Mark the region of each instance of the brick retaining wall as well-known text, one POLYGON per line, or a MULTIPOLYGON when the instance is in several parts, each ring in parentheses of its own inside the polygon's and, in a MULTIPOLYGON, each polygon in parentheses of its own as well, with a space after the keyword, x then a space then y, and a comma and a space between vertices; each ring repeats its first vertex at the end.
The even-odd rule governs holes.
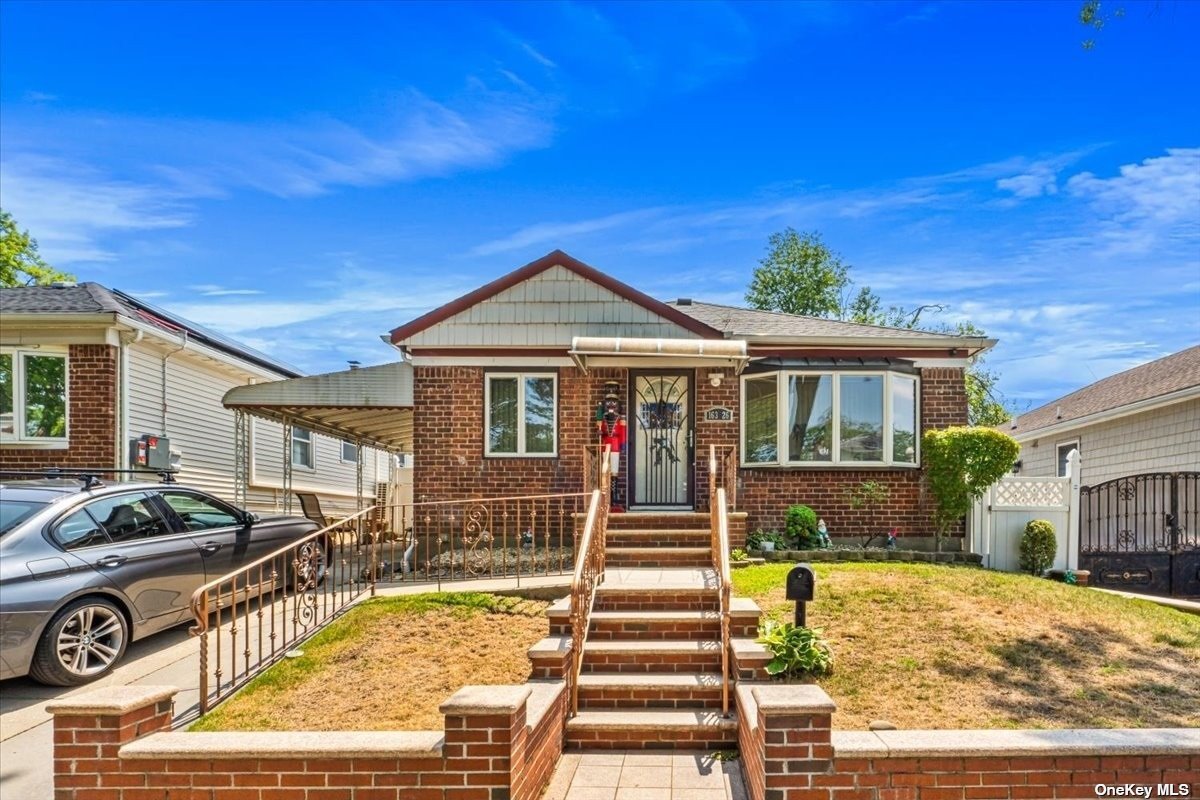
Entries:
POLYGON ((751 800, 979 800, 1029 798, 1095 798, 1097 785, 1131 784, 1155 787, 1171 783, 1182 797, 1200 797, 1200 729, 1076 730, 1028 730, 831 732, 830 725, 834 704, 823 690, 813 685, 743 684, 738 688, 739 736, 743 773, 751 800))
POLYGON ((440 707, 446 721, 444 732, 239 732, 205 733, 171 732, 173 687, 127 687, 104 689, 47 706, 54 715, 55 800, 349 800, 535 800, 546 785, 561 754, 566 695, 562 681, 537 684, 463 687, 440 707))

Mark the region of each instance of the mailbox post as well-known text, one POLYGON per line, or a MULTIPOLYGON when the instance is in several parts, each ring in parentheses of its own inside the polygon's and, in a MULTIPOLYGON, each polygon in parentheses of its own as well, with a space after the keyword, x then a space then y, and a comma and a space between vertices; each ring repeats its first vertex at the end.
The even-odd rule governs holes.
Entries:
POLYGON ((815 575, 811 567, 807 564, 798 564, 790 570, 787 576, 785 589, 786 599, 795 601, 795 625, 802 627, 806 626, 806 603, 814 599, 815 575))

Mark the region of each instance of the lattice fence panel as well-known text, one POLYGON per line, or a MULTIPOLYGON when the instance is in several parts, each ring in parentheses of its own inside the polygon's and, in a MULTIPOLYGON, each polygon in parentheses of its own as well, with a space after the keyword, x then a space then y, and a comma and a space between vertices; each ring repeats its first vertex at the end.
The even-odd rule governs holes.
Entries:
POLYGON ((993 508, 1016 507, 1041 507, 1054 508, 1067 506, 1069 502, 1070 483, 1068 479, 1056 478, 1007 478, 993 486, 991 504, 993 508))

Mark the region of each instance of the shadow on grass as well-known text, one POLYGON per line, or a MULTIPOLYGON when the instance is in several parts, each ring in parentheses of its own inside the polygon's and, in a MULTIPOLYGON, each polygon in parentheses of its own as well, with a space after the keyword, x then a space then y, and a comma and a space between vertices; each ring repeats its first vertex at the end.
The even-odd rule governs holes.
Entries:
POLYGON ((942 657, 934 665, 945 676, 973 682, 985 681, 992 686, 987 703, 997 713, 1018 724, 1036 724, 1041 720, 1065 727, 1101 727, 1113 724, 1109 720, 1136 721, 1151 727, 1196 726, 1200 721, 1200 684, 1195 665, 1184 653, 1176 654, 1149 647, 1111 629, 1063 625, 1048 633, 1019 637, 985 648, 1000 661, 1000 665, 969 664, 942 657))

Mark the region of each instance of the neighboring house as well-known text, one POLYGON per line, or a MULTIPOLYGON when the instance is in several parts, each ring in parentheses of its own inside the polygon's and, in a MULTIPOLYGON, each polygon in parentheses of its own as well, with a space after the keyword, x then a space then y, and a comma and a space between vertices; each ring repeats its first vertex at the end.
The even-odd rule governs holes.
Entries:
MULTIPOLYGON (((300 372, 254 350, 95 282, 76 285, 0 288, 0 470, 64 467, 131 468, 137 440, 144 436, 167 438, 182 482, 234 500, 235 445, 233 412, 221 406, 224 393, 235 386, 298 377, 300 372)), ((292 489, 317 493, 329 510, 353 510, 356 505, 356 449, 346 443, 297 428, 290 444, 295 469, 292 489)), ((247 507, 267 512, 282 509, 282 426, 256 419, 249 435, 247 507)), ((387 455, 364 448, 364 480, 373 496, 375 481, 389 478, 387 455)))
POLYGON ((1021 443, 1019 474, 1034 477, 1065 476, 1067 454, 1075 448, 1081 455, 1080 483, 1093 486, 1117 478, 1143 473, 1200 470, 1200 346, 1196 346, 1095 382, 1016 418, 1010 425, 1001 427, 1021 443))
POLYGON ((902 535, 931 534, 934 528, 921 497, 921 432, 967 422, 963 371, 971 357, 994 344, 991 340, 863 325, 681 300, 661 303, 558 250, 392 331, 391 340, 413 365, 416 500, 434 500, 580 490, 585 447, 597 443, 597 409, 609 393, 616 393, 627 419, 628 443, 614 500, 632 509, 704 510, 708 445, 735 445, 739 455, 738 509, 749 513, 749 528, 781 528, 786 507, 793 502, 812 505, 836 537, 900 526, 902 535), (874 511, 852 509, 845 491, 872 480, 889 487, 890 501, 874 511))

